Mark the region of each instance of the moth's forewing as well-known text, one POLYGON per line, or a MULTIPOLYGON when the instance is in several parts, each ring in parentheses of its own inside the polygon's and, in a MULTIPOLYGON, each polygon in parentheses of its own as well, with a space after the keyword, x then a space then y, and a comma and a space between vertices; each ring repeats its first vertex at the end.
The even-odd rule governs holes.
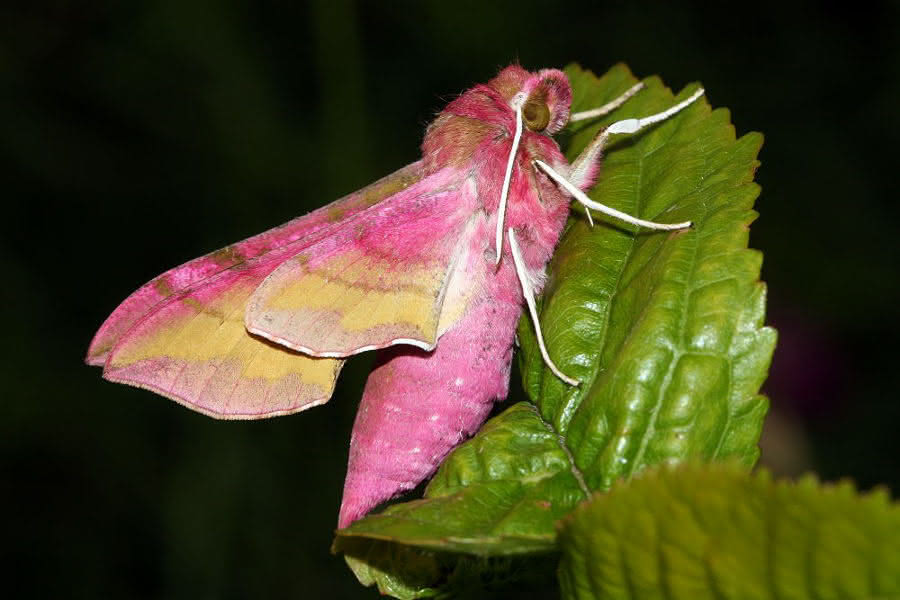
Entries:
POLYGON ((87 364, 102 366, 106 363, 109 352, 124 334, 161 302, 172 295, 193 287, 219 273, 289 244, 310 244, 329 235, 344 220, 418 181, 422 176, 421 160, 407 166, 358 191, 320 209, 275 228, 178 266, 158 276, 133 293, 115 309, 98 330, 89 348, 86 359, 87 364))
POLYGON ((414 163, 334 203, 287 224, 188 263, 159 276, 130 296, 103 324, 89 350, 88 363, 105 365, 104 378, 149 389, 202 413, 219 418, 251 419, 293 413, 328 401, 343 361, 308 356, 247 333, 244 322, 248 299, 269 274, 285 262, 349 226, 352 220, 422 179, 421 163, 414 163))

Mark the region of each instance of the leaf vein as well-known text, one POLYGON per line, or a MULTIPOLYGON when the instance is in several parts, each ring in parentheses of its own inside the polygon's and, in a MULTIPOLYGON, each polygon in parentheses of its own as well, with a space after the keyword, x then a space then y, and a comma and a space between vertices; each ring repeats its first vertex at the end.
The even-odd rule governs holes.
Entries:
POLYGON ((549 432, 555 436, 558 445, 566 455, 570 466, 570 470, 577 482, 586 499, 590 498, 591 494, 590 488, 587 485, 582 473, 578 468, 574 456, 568 447, 564 436, 556 431, 550 423, 545 420, 534 405, 529 404, 530 408, 542 424, 549 432))

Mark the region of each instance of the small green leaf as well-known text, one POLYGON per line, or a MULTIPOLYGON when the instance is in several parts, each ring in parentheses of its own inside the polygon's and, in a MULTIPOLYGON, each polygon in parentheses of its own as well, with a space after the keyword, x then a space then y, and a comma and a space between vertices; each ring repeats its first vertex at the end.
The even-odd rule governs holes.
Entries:
POLYGON ((500 592, 502 597, 533 597, 550 598, 558 596, 558 586, 555 581, 556 559, 548 560, 545 555, 488 557, 432 552, 409 546, 360 538, 339 538, 336 544, 360 582, 367 586, 375 584, 381 593, 405 600, 421 598, 478 598, 494 597, 490 592, 500 592))
POLYGON ((361 583, 366 586, 376 584, 381 594, 388 595, 403 600, 431 597, 438 593, 435 584, 442 579, 442 569, 438 557, 433 553, 409 546, 361 538, 337 538, 332 551, 344 553, 346 562, 361 583))
POLYGON ((591 502, 583 504, 562 524, 559 541, 563 554, 558 574, 565 599, 716 600, 723 598, 789 599, 824 598, 900 598, 900 506, 890 503, 886 493, 881 492, 860 496, 849 483, 827 487, 808 477, 797 483, 774 482, 766 472, 749 475, 741 464, 692 464, 651 470, 629 482, 618 482, 608 494, 597 494, 591 502))

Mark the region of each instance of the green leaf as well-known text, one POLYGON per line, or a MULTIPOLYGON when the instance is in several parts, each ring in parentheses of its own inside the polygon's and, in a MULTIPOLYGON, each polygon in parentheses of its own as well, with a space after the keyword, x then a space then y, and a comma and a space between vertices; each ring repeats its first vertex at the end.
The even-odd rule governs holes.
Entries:
MULTIPOLYGON (((747 249, 753 202, 760 190, 752 181, 762 136, 751 133, 737 140, 726 109, 713 110, 701 100, 669 120, 649 130, 612 143, 591 197, 614 208, 661 222, 694 221, 693 230, 664 233, 643 231, 605 219, 592 229, 583 218, 573 218, 551 262, 550 278, 542 299, 541 319, 549 352, 561 369, 583 382, 577 389, 564 384, 548 370, 538 352, 530 321, 520 321, 521 359, 525 387, 543 416, 564 439, 591 490, 606 490, 617 478, 629 476, 648 465, 693 457, 738 459, 753 465, 767 400, 756 394, 767 372, 775 342, 775 331, 763 326, 765 289, 758 279, 762 255, 747 249)), ((614 120, 656 113, 686 97, 697 86, 690 86, 676 98, 654 77, 646 81, 647 88, 607 118, 572 130, 566 155, 572 160, 600 130, 614 120)), ((613 99, 636 81, 621 64, 599 79, 575 66, 566 69, 575 90, 573 110, 582 110, 613 99)))
POLYGON ((579 474, 570 468, 571 460, 559 437, 543 422, 534 407, 527 403, 518 403, 487 423, 473 439, 459 447, 445 462, 426 490, 425 499, 391 506, 381 514, 371 515, 338 532, 339 537, 366 537, 371 539, 397 541, 435 550, 463 552, 479 555, 498 555, 553 551, 555 547, 555 522, 566 514, 589 493, 578 480, 579 474))
MULTIPOLYGON (((523 381, 533 403, 518 403, 490 421, 444 461, 422 500, 395 505, 338 533, 338 539, 377 545, 392 542, 432 550, 438 557, 450 552, 487 556, 549 552, 557 548, 555 522, 595 490, 605 490, 619 477, 628 477, 648 465, 692 458, 733 458, 752 465, 767 400, 758 394, 774 349, 775 331, 764 327, 765 289, 758 279, 762 255, 746 248, 758 187, 751 183, 762 136, 752 133, 737 140, 725 109, 712 111, 703 98, 677 116, 636 135, 615 140, 609 148, 592 198, 615 208, 659 221, 695 221, 693 230, 671 233, 645 232, 596 216, 597 226, 589 228, 582 213, 573 214, 549 268, 550 277, 541 302, 541 320, 550 353, 561 369, 583 381, 579 388, 567 387, 544 367, 527 315, 519 324, 523 381)), ((568 129, 561 139, 571 160, 601 128, 616 119, 648 115, 669 107, 695 90, 693 85, 675 97, 655 78, 648 79, 646 88, 606 119, 568 129)), ((573 111, 605 104, 637 81, 621 64, 600 78, 573 65, 566 69, 574 88, 573 111)))
POLYGON ((655 469, 630 482, 617 483, 608 494, 597 494, 592 501, 581 505, 562 525, 560 533, 561 560, 558 574, 565 599, 655 599, 788 598, 795 600, 810 598, 900 598, 900 506, 890 503, 885 491, 861 496, 848 483, 825 487, 810 477, 796 483, 774 482, 766 472, 750 476, 741 465, 712 463, 655 469))

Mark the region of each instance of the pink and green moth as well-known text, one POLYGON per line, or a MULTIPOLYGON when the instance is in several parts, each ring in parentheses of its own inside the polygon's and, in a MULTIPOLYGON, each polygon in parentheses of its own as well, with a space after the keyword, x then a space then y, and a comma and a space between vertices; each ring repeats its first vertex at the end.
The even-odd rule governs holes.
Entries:
POLYGON ((643 87, 638 84, 607 105, 582 113, 570 114, 572 91, 565 73, 551 68, 532 73, 514 64, 485 84, 470 88, 446 106, 426 129, 421 159, 368 186, 307 215, 167 271, 133 293, 104 322, 89 347, 87 363, 102 366, 105 379, 149 389, 201 413, 221 419, 254 419, 290 414, 328 402, 345 358, 363 351, 379 350, 354 423, 339 523, 344 528, 383 501, 410 489, 432 474, 442 459, 485 420, 494 402, 507 396, 516 325, 525 304, 531 313, 544 362, 567 384, 578 385, 554 365, 544 346, 533 299, 543 287, 545 269, 566 222, 572 197, 588 208, 640 226, 668 230, 690 227, 690 223, 659 224, 639 219, 594 202, 585 193, 597 179, 602 150, 610 135, 634 132, 670 117, 700 97, 703 89, 661 114, 619 121, 603 130, 570 165, 553 136, 569 122, 603 116, 620 106, 643 87))

